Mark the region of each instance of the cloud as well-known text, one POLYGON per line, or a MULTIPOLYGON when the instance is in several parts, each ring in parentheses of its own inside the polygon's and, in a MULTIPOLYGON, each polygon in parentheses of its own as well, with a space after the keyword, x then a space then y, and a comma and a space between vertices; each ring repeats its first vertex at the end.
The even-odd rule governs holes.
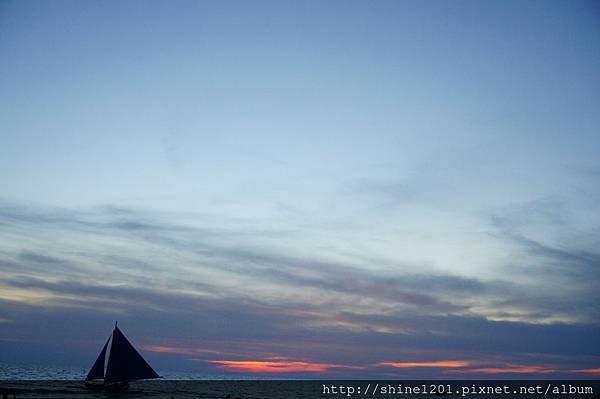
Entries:
POLYGON ((582 373, 588 375, 594 376, 595 377, 599 377, 600 375, 600 368, 588 368, 590 369, 586 369, 572 370, 572 372, 577 373, 582 373))
POLYGON ((372 208, 380 209, 389 209, 404 204, 413 202, 417 197, 417 192, 414 188, 403 182, 367 179, 354 179, 345 182, 339 186, 336 192, 336 199, 341 200, 351 196, 353 200, 358 199, 363 206, 367 204, 372 208))
POLYGON ((565 215, 570 212, 561 202, 544 203, 546 206, 533 202, 491 217, 492 224, 496 229, 496 236, 514 246, 515 258, 505 269, 509 273, 515 273, 531 281, 534 290, 518 295, 508 295, 497 305, 508 307, 543 311, 547 320, 561 321, 577 320, 584 322, 592 322, 600 316, 597 304, 600 300, 600 294, 596 288, 600 279, 600 254, 583 238, 571 237, 579 229, 571 225, 565 215), (537 296, 531 293, 552 291, 553 295, 544 294, 537 296))
POLYGON ((471 368, 464 370, 453 370, 449 372, 457 374, 475 375, 480 374, 491 375, 514 374, 544 374, 555 373, 559 370, 545 366, 525 366, 510 365, 506 366, 496 367, 491 367, 471 368))
POLYGON ((476 362, 468 360, 437 360, 439 361, 405 362, 384 362, 377 364, 380 366, 390 367, 403 369, 404 368, 462 368, 470 365, 476 363, 476 362))
POLYGON ((483 375, 498 376, 508 374, 525 374, 529 375, 542 374, 548 374, 560 372, 569 372, 565 369, 561 370, 561 366, 537 365, 533 364, 523 365, 509 364, 498 359, 492 360, 481 359, 479 360, 443 360, 419 362, 389 362, 379 363, 378 366, 384 366, 402 369, 431 368, 436 368, 443 369, 443 372, 449 375, 457 374, 471 376, 483 375))
MULTIPOLYGON (((360 371, 364 375, 378 375, 382 369, 374 364, 434 365, 442 359, 467 359, 498 358, 489 368, 523 362, 523 353, 565 355, 569 370, 596 368, 598 345, 595 340, 600 328, 594 321, 569 320, 562 323, 547 321, 570 310, 556 292, 547 292, 511 279, 482 279, 426 269, 420 272, 397 261, 397 269, 383 273, 337 257, 323 259, 314 254, 292 255, 268 243, 281 242, 269 231, 237 229, 226 223, 221 228, 201 219, 179 225, 162 215, 114 207, 101 207, 89 211, 35 210, 14 207, 1 209, 0 285, 4 293, 0 302, 0 317, 9 328, 3 330, 0 339, 22 338, 20 347, 33 353, 35 341, 51 346, 67 342, 80 342, 82 360, 93 355, 116 318, 148 354, 190 363, 187 359, 227 361, 270 361, 274 357, 284 357, 291 362, 371 368, 360 371), (65 323, 78 327, 64 330, 65 323)), ((406 374, 423 370, 430 376, 443 371, 443 367, 388 367, 406 374)), ((590 299, 572 298, 571 303, 586 303, 590 299)), ((347 368, 347 374, 359 371, 347 368)))
POLYGON ((347 368, 356 369, 356 367, 332 364, 292 361, 241 361, 219 360, 208 360, 208 362, 217 365, 217 367, 225 371, 243 373, 273 374, 286 373, 326 373, 334 369, 347 368))
MULTIPOLYGON (((600 254, 596 250, 595 246, 586 239, 589 235, 579 227, 572 225, 579 221, 575 210, 568 207, 563 201, 547 199, 528 202, 512 206, 500 213, 492 215, 490 220, 498 237, 513 244, 538 261, 529 263, 528 268, 536 267, 552 273, 557 277, 565 277, 579 279, 593 277, 597 280, 600 276, 600 254)), ((586 226, 590 233, 598 229, 598 225, 594 225, 594 219, 587 213, 596 211, 588 208, 583 216, 592 221, 592 225, 586 226)))
POLYGON ((210 349, 192 348, 181 348, 159 345, 153 345, 145 344, 147 345, 142 345, 142 349, 152 352, 185 355, 209 354, 213 355, 216 354, 221 355, 224 353, 219 351, 210 349))

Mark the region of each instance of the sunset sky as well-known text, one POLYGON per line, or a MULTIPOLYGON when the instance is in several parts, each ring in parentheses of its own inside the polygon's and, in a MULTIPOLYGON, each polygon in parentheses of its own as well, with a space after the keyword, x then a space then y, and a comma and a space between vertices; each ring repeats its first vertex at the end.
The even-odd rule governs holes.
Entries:
POLYGON ((600 378, 600 5, 593 1, 125 1, 9 1, 0 1, 0 364, 91 366, 116 321, 157 371, 180 370, 212 374, 325 378, 494 377, 600 378))

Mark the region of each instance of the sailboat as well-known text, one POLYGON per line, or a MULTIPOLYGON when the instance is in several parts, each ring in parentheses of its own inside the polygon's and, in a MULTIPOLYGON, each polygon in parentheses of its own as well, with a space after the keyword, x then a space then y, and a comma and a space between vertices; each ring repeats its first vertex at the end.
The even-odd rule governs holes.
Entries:
POLYGON ((161 378, 144 359, 123 334, 115 322, 115 327, 112 333, 107 340, 94 364, 90 370, 84 382, 89 388, 105 388, 123 390, 128 388, 128 382, 134 380, 161 378), (107 349, 112 339, 106 370, 104 366, 107 349))

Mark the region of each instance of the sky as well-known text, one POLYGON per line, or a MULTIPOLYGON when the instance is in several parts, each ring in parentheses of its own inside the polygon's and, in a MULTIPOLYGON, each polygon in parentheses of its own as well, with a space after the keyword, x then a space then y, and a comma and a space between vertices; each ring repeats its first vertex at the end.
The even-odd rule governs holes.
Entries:
POLYGON ((600 111, 600 6, 595 1, 218 1, 0 1, 0 364, 91 366, 115 322, 157 370, 186 370, 210 374, 328 378, 598 378, 600 374, 600 111))

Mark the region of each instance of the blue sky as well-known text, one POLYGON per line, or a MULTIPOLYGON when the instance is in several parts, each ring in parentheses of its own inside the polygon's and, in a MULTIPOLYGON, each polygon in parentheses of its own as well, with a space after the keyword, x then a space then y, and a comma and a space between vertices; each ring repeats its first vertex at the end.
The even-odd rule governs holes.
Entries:
POLYGON ((0 260, 0 361, 11 363, 24 353, 29 362, 47 362, 37 349, 59 354, 65 342, 78 342, 76 352, 63 362, 82 364, 92 360, 116 317, 158 365, 207 371, 254 372, 249 362, 289 362, 291 375, 302 372, 341 376, 598 375, 600 231, 600 113, 600 32, 598 4, 584 1, 478 2, 474 1, 330 2, 27 2, 0 2, 0 260))

